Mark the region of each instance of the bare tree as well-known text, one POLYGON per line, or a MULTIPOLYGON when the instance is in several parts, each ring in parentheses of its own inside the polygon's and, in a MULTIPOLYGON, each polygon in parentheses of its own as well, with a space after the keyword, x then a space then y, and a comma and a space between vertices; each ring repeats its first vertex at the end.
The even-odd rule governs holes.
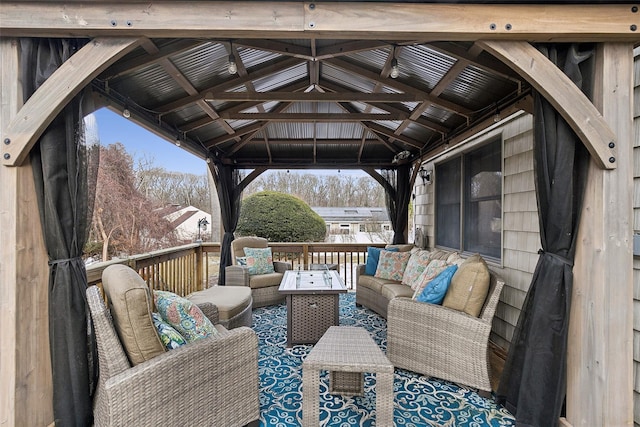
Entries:
POLYGON ((122 144, 118 143, 101 148, 94 213, 92 224, 92 236, 94 241, 102 243, 102 259, 107 260, 109 256, 120 252, 133 253, 139 253, 175 244, 176 240, 169 222, 160 217, 154 209, 154 205, 138 190, 133 169, 133 161, 122 144))

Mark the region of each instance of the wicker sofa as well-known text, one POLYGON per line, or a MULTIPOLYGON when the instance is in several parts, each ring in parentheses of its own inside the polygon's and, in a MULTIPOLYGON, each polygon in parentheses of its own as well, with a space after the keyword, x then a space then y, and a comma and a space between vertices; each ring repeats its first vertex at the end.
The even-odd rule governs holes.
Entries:
MULTIPOLYGON (((99 364, 99 378, 93 404, 95 426, 143 426, 166 425, 219 426, 255 426, 259 425, 258 356, 258 340, 254 331, 246 327, 227 330, 217 323, 217 308, 211 303, 199 305, 202 311, 214 324, 218 332, 216 336, 201 339, 171 350, 153 348, 146 336, 148 331, 154 327, 146 310, 151 310, 149 290, 136 272, 124 266, 116 265, 107 268, 103 274, 103 283, 110 302, 108 309, 97 286, 88 287, 86 294, 97 341, 99 364), (128 308, 125 316, 112 306, 116 299, 121 299, 128 308), (133 335, 125 332, 117 317, 135 327, 133 335), (119 286, 118 292, 108 291, 109 281, 119 286), (129 345, 133 339, 138 345, 129 345), (135 347, 135 355, 130 349, 135 347)), ((156 333, 154 340, 162 347, 156 333)))
MULTIPOLYGON (((504 282, 498 274, 488 269, 488 290, 473 314, 441 305, 421 302, 412 299, 414 290, 399 281, 380 278, 364 274, 364 264, 357 268, 356 304, 365 306, 387 318, 387 355, 394 366, 400 368, 439 378, 485 391, 491 391, 488 346, 492 323, 504 282)), ((442 251, 435 251, 430 255, 431 259, 448 259, 452 252, 442 251)))

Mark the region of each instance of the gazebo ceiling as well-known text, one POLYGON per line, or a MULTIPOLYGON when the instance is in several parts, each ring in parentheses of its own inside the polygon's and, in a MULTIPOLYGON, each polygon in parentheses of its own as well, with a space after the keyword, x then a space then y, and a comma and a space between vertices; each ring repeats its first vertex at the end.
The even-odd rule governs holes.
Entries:
POLYGON ((109 106, 119 111, 129 110, 131 119, 177 143, 203 158, 216 157, 240 167, 299 168, 384 168, 415 160, 479 123, 489 121, 496 115, 503 116, 531 92, 529 85, 509 68, 472 42, 440 42, 361 40, 169 39, 150 39, 114 64, 93 81, 93 87, 109 106), (238 72, 230 75, 229 64, 232 55, 238 72), (392 68, 397 61, 398 75, 392 79, 392 68))

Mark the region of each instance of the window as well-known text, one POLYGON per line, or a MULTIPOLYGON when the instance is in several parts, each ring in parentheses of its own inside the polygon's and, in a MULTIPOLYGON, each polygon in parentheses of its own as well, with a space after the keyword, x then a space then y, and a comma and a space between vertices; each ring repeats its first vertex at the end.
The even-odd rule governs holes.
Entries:
POLYGON ((471 252, 477 252, 485 256, 499 259, 501 255, 502 207, 502 166, 501 140, 496 140, 473 151, 436 166, 436 245, 471 252))

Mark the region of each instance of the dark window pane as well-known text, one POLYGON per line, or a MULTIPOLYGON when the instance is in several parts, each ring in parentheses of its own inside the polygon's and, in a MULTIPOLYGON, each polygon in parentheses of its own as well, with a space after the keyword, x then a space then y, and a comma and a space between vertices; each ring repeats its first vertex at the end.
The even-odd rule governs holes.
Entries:
POLYGON ((464 250, 500 259, 501 253, 502 207, 502 179, 501 156, 501 141, 497 140, 465 156, 465 178, 464 250))
POLYGON ((460 231, 461 199, 461 159, 457 158, 436 166, 436 175, 435 179, 436 187, 436 243, 437 245, 455 249, 460 249, 460 231))

